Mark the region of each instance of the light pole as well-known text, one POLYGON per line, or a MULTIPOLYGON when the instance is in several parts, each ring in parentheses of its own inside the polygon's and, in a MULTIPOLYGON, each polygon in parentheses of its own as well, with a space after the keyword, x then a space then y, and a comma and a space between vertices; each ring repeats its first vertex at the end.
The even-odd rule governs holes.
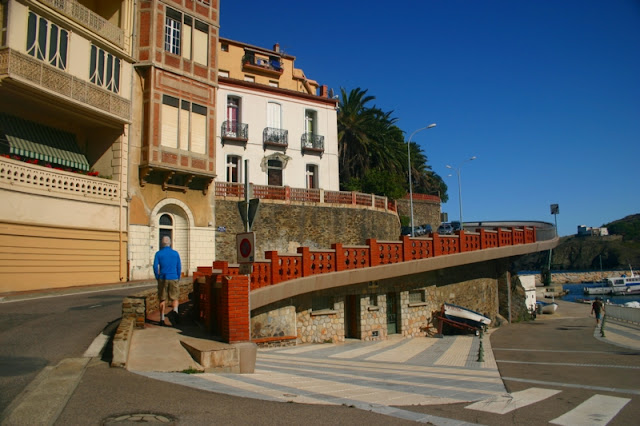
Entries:
POLYGON ((456 172, 458 181, 459 197, 459 207, 460 225, 461 229, 464 229, 463 221, 462 208, 461 184, 461 166, 466 162, 474 160, 478 157, 473 156, 472 157, 462 162, 455 168, 449 165, 446 165, 446 168, 452 169, 456 172))
POLYGON ((421 128, 414 131, 410 136, 408 143, 408 176, 409 180, 410 200, 410 214, 411 220, 410 224, 411 228, 411 236, 413 237, 415 236, 414 231, 414 220, 413 205, 412 182, 411 163, 410 150, 410 146, 412 138, 415 134, 421 131, 435 127, 436 127, 435 122, 425 127, 421 128))

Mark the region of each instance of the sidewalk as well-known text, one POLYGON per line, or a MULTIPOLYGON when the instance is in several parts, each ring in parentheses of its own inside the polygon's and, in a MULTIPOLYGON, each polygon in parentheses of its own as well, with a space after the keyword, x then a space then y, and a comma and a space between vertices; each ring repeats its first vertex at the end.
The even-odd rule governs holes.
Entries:
MULTIPOLYGON (((195 325, 182 325, 180 329, 149 324, 144 330, 135 330, 131 344, 128 370, 156 379, 177 383, 208 391, 243 397, 275 401, 314 404, 338 404, 367 409, 386 410, 392 405, 432 405, 483 400, 507 393, 497 367, 491 347, 490 335, 499 329, 491 329, 482 340, 483 360, 479 361, 480 338, 470 335, 435 338, 404 338, 394 334, 384 341, 370 342, 349 339, 342 344, 308 344, 291 347, 258 349, 255 374, 183 374, 183 370, 200 369, 179 342, 194 338, 193 333, 199 331, 195 325)), ((609 321, 605 321, 605 337, 601 336, 601 328, 596 328, 594 319, 594 337, 615 345, 640 350, 640 326, 609 321)), ((552 321, 564 318, 588 318, 590 305, 559 301, 558 311, 551 315, 539 315, 536 321, 552 321)))

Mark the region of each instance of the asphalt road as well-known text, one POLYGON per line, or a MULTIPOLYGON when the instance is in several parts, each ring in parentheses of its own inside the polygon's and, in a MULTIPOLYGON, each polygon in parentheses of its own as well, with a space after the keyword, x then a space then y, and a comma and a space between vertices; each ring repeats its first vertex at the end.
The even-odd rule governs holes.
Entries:
MULTIPOLYGON (((140 289, 119 289, 110 291, 0 304, 0 424, 134 424, 134 414, 148 414, 147 422, 166 420, 173 424, 351 424, 388 425, 410 423, 402 419, 343 406, 310 405, 264 401, 208 392, 152 379, 109 366, 107 357, 82 357, 97 335, 118 320, 123 296, 140 289)), ((640 353, 603 342, 594 337, 594 322, 583 305, 563 303, 557 316, 539 316, 535 322, 507 325, 491 333, 491 343, 501 375, 510 394, 507 403, 499 404, 501 409, 515 401, 511 410, 501 413, 491 412, 491 400, 474 409, 465 404, 422 406, 403 406, 402 409, 453 420, 449 424, 473 423, 492 425, 542 425, 554 421, 558 424, 597 424, 623 425, 634 424, 640 414, 640 353), (586 423, 568 419, 563 423, 562 416, 585 405, 603 404, 602 416, 593 416, 586 423), (546 395, 536 403, 520 402, 519 395, 546 395), (621 408, 607 418, 608 409, 619 403, 621 408)))

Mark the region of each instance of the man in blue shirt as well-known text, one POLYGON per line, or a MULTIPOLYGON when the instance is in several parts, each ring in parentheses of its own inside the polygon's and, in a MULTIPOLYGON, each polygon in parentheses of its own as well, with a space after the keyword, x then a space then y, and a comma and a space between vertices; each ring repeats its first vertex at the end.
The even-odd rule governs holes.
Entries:
POLYGON ((158 297, 160 304, 161 317, 160 326, 164 325, 164 315, 167 297, 170 299, 173 310, 168 314, 173 325, 176 325, 179 321, 178 311, 179 301, 179 288, 178 284, 181 276, 181 262, 179 253, 171 248, 171 238, 167 236, 163 236, 161 243, 161 248, 155 255, 153 268, 155 276, 158 282, 158 297))

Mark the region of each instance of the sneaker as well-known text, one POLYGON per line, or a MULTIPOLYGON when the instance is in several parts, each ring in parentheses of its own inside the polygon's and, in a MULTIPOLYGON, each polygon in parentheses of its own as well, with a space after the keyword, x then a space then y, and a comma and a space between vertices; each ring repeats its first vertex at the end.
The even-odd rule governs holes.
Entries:
POLYGON ((180 323, 180 316, 174 311, 172 311, 167 314, 167 315, 173 326, 179 325, 180 323))

